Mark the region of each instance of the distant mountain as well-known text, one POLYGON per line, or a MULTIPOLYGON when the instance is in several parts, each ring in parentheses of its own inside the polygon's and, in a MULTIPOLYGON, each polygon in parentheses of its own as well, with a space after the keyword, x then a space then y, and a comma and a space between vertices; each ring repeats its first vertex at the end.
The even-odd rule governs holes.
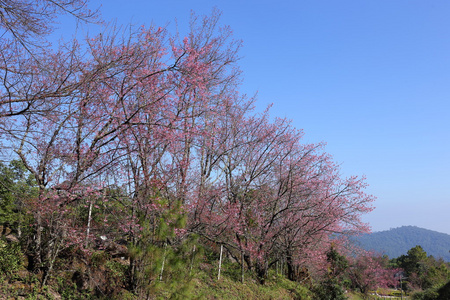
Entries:
POLYGON ((370 234, 366 234, 356 238, 356 243, 360 245, 363 249, 376 251, 389 256, 389 258, 395 258, 407 253, 408 250, 417 245, 420 245, 427 253, 427 255, 432 255, 437 259, 442 258, 446 261, 450 261, 450 235, 413 226, 404 226, 397 228, 391 229, 387 231, 375 232, 370 234))

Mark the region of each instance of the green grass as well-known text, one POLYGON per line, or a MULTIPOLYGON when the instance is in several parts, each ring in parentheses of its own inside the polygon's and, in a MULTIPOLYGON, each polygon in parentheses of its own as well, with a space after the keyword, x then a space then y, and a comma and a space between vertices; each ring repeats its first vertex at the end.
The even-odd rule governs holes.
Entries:
POLYGON ((241 282, 227 276, 223 276, 220 280, 206 274, 201 274, 203 278, 197 278, 193 280, 195 287, 195 293, 192 298, 203 299, 258 299, 262 300, 267 299, 312 299, 311 292, 306 288, 296 283, 280 277, 272 276, 267 281, 265 285, 260 285, 255 278, 249 278, 242 284, 241 282))
POLYGON ((240 299, 256 299, 260 300, 279 299, 297 299, 312 300, 312 293, 305 287, 299 284, 286 279, 281 276, 277 276, 274 272, 270 272, 265 285, 261 285, 255 277, 252 277, 250 273, 245 273, 245 281, 241 284, 240 277, 240 271, 238 265, 228 264, 224 266, 220 280, 217 279, 217 269, 208 264, 192 273, 188 288, 182 289, 179 291, 174 291, 173 284, 171 289, 170 278, 167 283, 164 281, 158 284, 158 292, 154 295, 154 299, 206 299, 204 300, 221 299, 233 300, 240 299))

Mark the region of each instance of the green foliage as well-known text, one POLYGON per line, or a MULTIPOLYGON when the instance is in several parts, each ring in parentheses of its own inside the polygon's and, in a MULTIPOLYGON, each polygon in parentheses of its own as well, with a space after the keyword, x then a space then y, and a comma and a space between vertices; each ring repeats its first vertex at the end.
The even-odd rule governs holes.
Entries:
POLYGON ((412 299, 415 300, 434 300, 438 299, 439 295, 437 291, 437 289, 428 289, 428 290, 420 292, 417 292, 412 295, 412 299))
POLYGON ((408 251, 406 256, 402 256, 401 259, 402 263, 401 266, 409 276, 413 273, 417 273, 420 274, 424 272, 425 270, 425 265, 427 258, 427 254, 420 245, 419 245, 412 248, 408 251))
POLYGON ((346 258, 342 255, 335 249, 334 245, 331 245, 330 250, 326 253, 329 266, 327 279, 323 281, 318 285, 314 289, 315 294, 315 298, 319 300, 340 300, 347 299, 343 285, 343 280, 342 276, 344 272, 348 267, 348 262, 346 258))
POLYGON ((17 243, 7 243, 0 239, 0 273, 10 275, 21 268, 23 264, 23 258, 22 260, 23 254, 20 245, 17 243))
POLYGON ((56 279, 57 289, 56 289, 62 299, 67 300, 77 300, 90 299, 94 299, 94 296, 89 292, 91 291, 80 291, 77 287, 76 283, 63 277, 57 275, 56 279))
POLYGON ((241 283, 240 278, 236 280, 235 278, 229 276, 225 270, 229 268, 239 269, 239 264, 227 262, 219 282, 217 279, 217 272, 207 268, 199 270, 192 282, 196 290, 186 299, 225 299, 229 300, 248 299, 258 299, 262 300, 277 299, 297 299, 308 300, 313 299, 313 293, 306 287, 296 282, 291 281, 283 276, 277 275, 271 270, 264 285, 259 284, 255 275, 247 277, 245 284, 241 283))
MULTIPOLYGON (((27 293, 29 299, 48 299, 57 298, 74 300, 83 299, 122 299, 129 300, 146 299, 148 295, 150 299, 262 299, 302 299, 306 300, 313 299, 313 293, 307 288, 296 282, 291 281, 280 275, 276 275, 274 271, 270 269, 266 284, 262 286, 258 283, 254 274, 248 273, 246 283, 242 284, 239 279, 232 278, 226 270, 240 269, 238 264, 228 261, 223 265, 224 269, 220 281, 217 281, 217 271, 213 263, 207 265, 204 260, 205 254, 199 250, 199 258, 203 258, 201 268, 196 261, 190 273, 185 262, 179 265, 185 271, 172 267, 173 261, 167 260, 163 280, 159 281, 158 276, 151 286, 151 291, 147 294, 143 293, 138 296, 123 288, 123 276, 128 277, 128 266, 125 261, 113 258, 103 251, 97 251, 91 255, 90 269, 77 269, 78 264, 72 264, 78 271, 93 276, 94 281, 102 285, 93 289, 88 287, 82 288, 76 285, 73 278, 73 271, 66 270, 55 274, 49 282, 48 291, 54 291, 50 293, 40 288, 38 276, 33 275, 23 281, 21 290, 27 293)), ((179 255, 190 249, 190 244, 185 244, 185 250, 174 251, 179 255)), ((18 293, 9 293, 5 290, 4 294, 17 297, 18 293)), ((66 268, 70 267, 66 264, 66 268)))
POLYGON ((330 277, 334 277, 339 276, 348 268, 348 262, 344 255, 341 255, 335 248, 332 244, 329 250, 326 254, 327 256, 327 260, 330 266, 328 271, 330 276, 330 277))
MULTIPOLYGON (((223 259, 222 265, 222 269, 221 274, 223 274, 233 280, 237 282, 240 282, 242 277, 242 269, 240 264, 236 263, 232 263, 228 260, 227 259, 223 259)), ((214 264, 214 273, 218 275, 218 259, 210 262, 214 264)), ((247 270, 249 269, 244 269, 244 278, 248 278, 249 277, 253 275, 247 270)))
POLYGON ((105 265, 111 272, 113 276, 112 277, 117 280, 114 282, 125 282, 128 270, 128 266, 120 262, 114 260, 110 260, 105 263, 105 265))
POLYGON ((31 216, 28 215, 25 210, 25 202, 30 199, 37 196, 38 192, 35 181, 32 175, 27 171, 22 162, 14 160, 7 165, 0 163, 0 225, 6 224, 12 227, 16 230, 20 230, 28 228, 27 224, 31 223, 31 216))
POLYGON ((441 263, 433 261, 432 262, 430 258, 426 266, 426 273, 422 277, 422 284, 423 288, 427 289, 428 288, 432 288, 437 286, 441 286, 447 282, 450 278, 450 271, 447 265, 442 262, 441 263))
POLYGON ((450 299, 450 292, 446 295, 445 285, 450 279, 450 265, 441 259, 437 260, 432 256, 428 256, 421 246, 415 246, 408 251, 407 255, 403 255, 390 261, 391 265, 395 267, 401 268, 405 271, 407 278, 406 282, 404 282, 404 286, 408 291, 420 290, 413 293, 412 299, 421 300, 444 299, 450 299))
POLYGON ((437 287, 430 288, 424 291, 414 293, 412 297, 413 300, 446 300, 450 299, 450 281, 444 285, 437 287))
POLYGON ((61 296, 62 299, 72 300, 79 299, 77 287, 75 283, 74 282, 70 283, 62 277, 57 277, 57 279, 58 291, 61 296))
MULTIPOLYGON (((407 253, 407 255, 403 255, 390 261, 391 265, 401 268, 404 270, 408 278, 406 284, 409 289, 419 288, 423 290, 430 289, 430 293, 437 288, 445 284, 450 278, 450 266, 442 260, 437 260, 432 256, 427 257, 427 254, 420 245, 410 249, 407 253)), ((424 296, 427 292, 426 290, 423 294, 424 296)))
POLYGON ((345 291, 339 280, 338 280, 334 278, 329 278, 329 279, 323 282, 319 285, 315 287, 314 291, 315 295, 315 299, 320 300, 341 300, 348 299, 346 295, 345 296, 345 291))
POLYGON ((189 294, 194 290, 191 281, 196 271, 196 267, 198 260, 202 255, 202 251, 196 243, 195 239, 190 238, 177 245, 170 245, 166 243, 162 245, 145 244, 141 243, 131 248, 130 250, 135 270, 133 277, 136 293, 140 295, 164 294, 164 298, 179 299, 188 298, 189 294))
POLYGON ((199 258, 203 256, 203 251, 198 242, 198 237, 194 235, 190 235, 181 239, 178 236, 178 232, 183 230, 186 225, 186 214, 182 211, 180 202, 170 203, 163 198, 155 197, 154 201, 163 209, 149 219, 146 215, 139 215, 140 225, 142 229, 140 233, 140 237, 133 243, 129 245, 130 261, 131 261, 130 272, 130 285, 136 294, 143 297, 151 295, 160 294, 165 298, 170 299, 181 299, 190 298, 193 288, 191 281, 195 273, 199 258))
POLYGON ((104 251, 96 251, 91 254, 90 261, 90 265, 95 268, 99 267, 100 266, 105 265, 107 261, 111 258, 110 254, 104 251))

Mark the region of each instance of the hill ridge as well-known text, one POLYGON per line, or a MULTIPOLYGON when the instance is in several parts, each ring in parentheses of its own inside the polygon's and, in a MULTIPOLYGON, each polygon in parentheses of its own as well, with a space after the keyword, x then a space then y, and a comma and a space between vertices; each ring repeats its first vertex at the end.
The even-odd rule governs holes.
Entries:
POLYGON ((388 230, 375 232, 363 235, 355 238, 356 243, 366 250, 372 250, 389 256, 389 258, 395 258, 407 253, 408 250, 415 246, 419 245, 430 255, 434 256, 436 259, 441 258, 446 261, 450 261, 450 235, 448 234, 435 231, 411 225, 388 229, 388 230))

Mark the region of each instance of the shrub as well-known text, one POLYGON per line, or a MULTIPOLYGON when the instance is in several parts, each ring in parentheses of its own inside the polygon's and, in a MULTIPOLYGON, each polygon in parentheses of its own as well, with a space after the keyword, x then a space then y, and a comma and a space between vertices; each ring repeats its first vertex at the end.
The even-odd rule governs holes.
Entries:
POLYGON ((20 269, 22 266, 23 261, 22 260, 23 254, 20 247, 19 243, 7 243, 0 239, 0 273, 7 274, 5 275, 10 275, 14 272, 20 269))

